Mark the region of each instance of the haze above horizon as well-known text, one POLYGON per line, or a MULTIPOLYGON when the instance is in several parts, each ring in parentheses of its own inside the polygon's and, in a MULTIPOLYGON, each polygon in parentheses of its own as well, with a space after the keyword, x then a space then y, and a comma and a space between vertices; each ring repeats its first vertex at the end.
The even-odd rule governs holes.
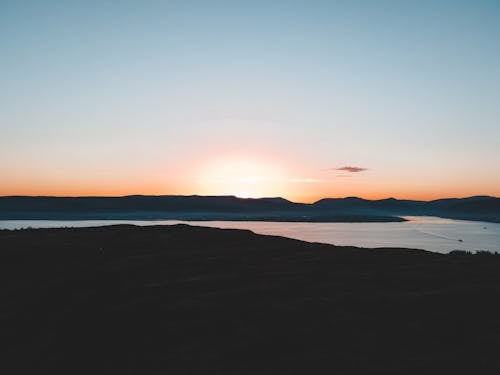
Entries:
POLYGON ((500 196, 500 105, 500 3, 495 1, 302 1, 192 1, 188 0, 106 1, 5 1, 0 2, 0 81, 0 195, 100 196, 141 195, 233 195, 241 197, 279 196, 297 202, 312 202, 324 197, 358 196, 369 199, 389 198, 429 200, 438 198, 483 195, 500 196))

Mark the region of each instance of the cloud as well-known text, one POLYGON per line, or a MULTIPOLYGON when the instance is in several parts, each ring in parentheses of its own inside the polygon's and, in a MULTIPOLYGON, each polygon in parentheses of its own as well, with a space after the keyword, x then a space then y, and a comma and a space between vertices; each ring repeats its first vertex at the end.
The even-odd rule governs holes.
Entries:
POLYGON ((342 171, 351 173, 355 173, 362 172, 367 170, 367 168, 357 167, 349 166, 346 166, 338 168, 333 168, 333 170, 342 171))

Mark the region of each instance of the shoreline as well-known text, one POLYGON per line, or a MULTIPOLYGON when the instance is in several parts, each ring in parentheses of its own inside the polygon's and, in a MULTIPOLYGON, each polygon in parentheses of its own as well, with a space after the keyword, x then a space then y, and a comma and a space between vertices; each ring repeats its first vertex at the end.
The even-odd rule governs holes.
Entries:
POLYGON ((492 252, 500 252, 498 245, 500 234, 498 224, 487 225, 486 223, 465 221, 432 217, 405 217, 406 222, 386 223, 358 223, 292 222, 228 221, 195 221, 161 220, 79 220, 72 221, 48 220, 24 220, 0 221, 0 229, 50 228, 98 227, 124 224, 129 225, 147 226, 185 224, 196 226, 218 228, 249 229, 256 233, 266 235, 276 235, 310 242, 325 243, 341 246, 354 246, 366 248, 381 248, 385 247, 400 248, 419 248, 434 252, 445 253, 455 250, 470 251, 474 252, 484 250, 492 252))

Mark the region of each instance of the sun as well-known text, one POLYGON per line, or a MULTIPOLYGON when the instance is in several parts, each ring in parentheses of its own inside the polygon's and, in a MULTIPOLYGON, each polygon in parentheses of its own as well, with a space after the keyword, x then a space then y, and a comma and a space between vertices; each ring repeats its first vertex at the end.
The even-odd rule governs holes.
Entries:
POLYGON ((255 194, 250 191, 238 191, 240 192, 236 192, 234 195, 239 198, 259 198, 255 194))
POLYGON ((239 157, 229 156, 224 158, 218 158, 206 163, 201 170, 198 182, 201 189, 201 194, 206 195, 232 195, 243 198, 255 198, 279 195, 283 188, 282 183, 285 170, 276 163, 254 157, 239 157))

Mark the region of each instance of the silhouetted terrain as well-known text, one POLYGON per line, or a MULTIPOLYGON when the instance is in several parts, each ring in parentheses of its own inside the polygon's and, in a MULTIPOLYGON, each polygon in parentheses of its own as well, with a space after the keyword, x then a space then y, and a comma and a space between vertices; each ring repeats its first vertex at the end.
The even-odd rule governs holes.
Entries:
POLYGON ((500 255, 471 255, 461 252, 445 255, 418 250, 345 248, 254 234, 248 231, 211 229, 184 225, 141 227, 121 225, 96 228, 0 231, 0 319, 2 330, 2 372, 8 374, 399 374, 499 373, 500 369, 500 255))
POLYGON ((429 201, 398 200, 393 198, 381 200, 367 200, 356 197, 323 199, 313 204, 294 203, 282 198, 244 199, 231 196, 137 196, 115 197, 14 197, 0 197, 0 220, 25 219, 81 220, 86 219, 128 219, 132 220, 151 219, 206 220, 245 220, 323 222, 366 222, 403 221, 399 216, 427 215, 458 219, 500 222, 500 198, 481 196, 459 199, 444 199, 429 201))
POLYGON ((313 205, 325 210, 329 210, 340 213, 347 212, 352 214, 367 215, 373 214, 382 215, 411 216, 436 216, 455 219, 488 221, 493 222, 500 222, 500 198, 485 196, 477 196, 466 198, 456 198, 442 199, 430 201, 400 200, 392 198, 380 200, 367 200, 354 197, 334 199, 322 199, 313 205))

